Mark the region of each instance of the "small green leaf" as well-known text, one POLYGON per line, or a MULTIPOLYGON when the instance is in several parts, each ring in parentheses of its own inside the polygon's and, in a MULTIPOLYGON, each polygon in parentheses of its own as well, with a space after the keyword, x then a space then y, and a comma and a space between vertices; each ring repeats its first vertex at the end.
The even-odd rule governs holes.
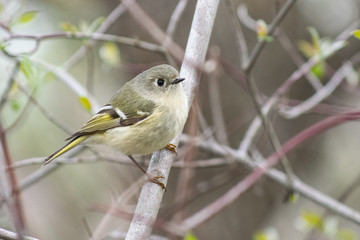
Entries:
POLYGON ((20 63, 19 67, 21 72, 22 72, 29 84, 33 89, 36 89, 45 79, 46 81, 45 77, 47 73, 48 72, 44 70, 30 60, 29 58, 25 57, 21 57, 20 59, 20 63))
POLYGON ((320 62, 313 66, 311 70, 312 73, 319 79, 323 78, 325 74, 326 68, 325 63, 324 61, 320 61, 320 62))
POLYGON ((106 42, 100 47, 99 52, 101 58, 105 63, 111 67, 117 67, 120 63, 120 53, 118 48, 116 44, 111 42, 106 42))
POLYGON ((258 231, 260 232, 256 232, 253 236, 252 239, 255 240, 268 240, 266 233, 265 233, 261 231, 258 231))
POLYGON ((30 11, 26 12, 20 15, 13 23, 13 25, 24 24, 31 22, 36 16, 39 12, 40 11, 30 11))
POLYGON ((198 240, 198 238, 191 232, 189 232, 185 235, 184 240, 198 240))
POLYGON ((0 1, 0 14, 3 10, 3 5, 0 1))
POLYGON ((71 24, 72 23, 66 22, 62 22, 61 21, 60 26, 65 32, 75 33, 79 31, 78 30, 76 26, 71 24))
POLYGON ((299 198, 299 194, 297 193, 293 193, 289 195, 288 201, 291 203, 296 203, 297 202, 299 198))
POLYGON ((357 235, 353 230, 347 229, 340 229, 337 234, 337 239, 340 240, 355 240, 357 239, 357 235))
POLYGON ((32 81, 35 75, 34 66, 31 61, 27 58, 23 58, 20 62, 20 69, 25 76, 29 81, 32 81))
POLYGON ((306 222, 309 227, 314 228, 321 230, 323 229, 323 220, 321 215, 311 212, 306 212, 301 215, 302 219, 306 222))
POLYGON ((12 110, 16 111, 20 110, 21 106, 18 100, 16 99, 12 99, 10 102, 10 107, 11 105, 12 110))
POLYGON ((86 111, 90 112, 92 108, 91 104, 89 100, 86 96, 81 96, 80 95, 79 100, 82 106, 86 111))
POLYGON ((252 236, 252 240, 279 240, 279 234, 276 228, 272 227, 268 227, 262 230, 263 231, 258 231, 252 236))
POLYGON ((352 33, 351 31, 351 34, 358 39, 360 39, 360 30, 358 29, 356 31, 355 29, 352 33))

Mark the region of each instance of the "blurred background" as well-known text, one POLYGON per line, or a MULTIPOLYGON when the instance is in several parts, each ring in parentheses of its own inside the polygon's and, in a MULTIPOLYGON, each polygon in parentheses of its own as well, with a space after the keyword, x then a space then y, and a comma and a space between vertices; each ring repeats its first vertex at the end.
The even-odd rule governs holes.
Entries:
MULTIPOLYGON (((21 192, 21 200, 25 218, 26 234, 41 239, 89 239, 89 230, 95 229, 114 200, 131 186, 138 193, 141 184, 131 185, 141 177, 141 171, 131 164, 117 164, 99 160, 92 163, 63 164, 21 192)), ((221 212, 192 231, 198 239, 307 239, 339 239, 343 240, 360 239, 360 226, 331 213, 324 215, 326 209, 301 196, 293 203, 284 201, 287 192, 285 188, 265 177, 221 212), (332 229, 337 229, 336 234, 330 234, 332 229), (269 238, 260 238, 262 233, 269 238)), ((324 85, 345 61, 349 61, 359 50, 359 40, 348 35, 350 31, 359 28, 359 12, 360 2, 355 0, 303 0, 297 2, 287 15, 272 41, 266 44, 251 73, 265 101, 299 67, 299 63, 307 61, 316 38, 309 30, 311 26, 320 39, 334 40, 346 30, 346 45, 326 60, 323 67, 315 74, 324 85), (289 49, 284 48, 284 42, 291 44, 289 49), (298 57, 298 62, 294 61, 294 55, 298 57)), ((215 73, 203 74, 196 97, 196 103, 206 124, 201 123, 201 119, 193 110, 184 131, 193 135, 203 135, 205 131, 213 133, 216 140, 235 149, 239 146, 251 122, 257 113, 248 91, 231 73, 240 72, 242 63, 236 36, 227 0, 220 3, 209 47, 211 53, 215 53, 232 71, 219 65, 215 73), (221 106, 221 119, 224 129, 218 129, 213 107, 214 101, 221 106), (214 99, 214 88, 219 97, 214 99)), ((344 203, 355 210, 360 210, 360 180, 359 142, 360 128, 358 121, 343 124, 310 139, 288 154, 288 158, 296 175, 307 184, 337 200, 347 193, 344 203)), ((66 69, 78 82, 92 94, 100 105, 106 104, 115 91, 140 72, 154 65, 168 62, 162 54, 120 44, 97 42, 78 63, 66 69)), ((39 157, 44 158, 60 148, 69 134, 53 123, 19 88, 14 86, 9 93, 8 99, 1 112, 1 122, 5 129, 12 161, 16 162, 39 157)), ((115 0, 34 0, 30 1, 4 0, 1 2, 0 22, 7 23, 12 13, 16 15, 29 11, 38 11, 35 18, 24 24, 15 24, 10 30, 17 34, 42 35, 63 32, 76 25, 77 31, 87 28, 102 17, 107 17, 120 3, 115 0)), ((229 164, 216 167, 195 168, 188 192, 191 196, 185 206, 176 205, 181 179, 181 169, 173 167, 159 216, 161 222, 171 221, 175 215, 181 219, 194 213, 220 196, 251 172, 246 166, 239 164, 229 164)), ((91 115, 77 94, 50 72, 30 64, 29 71, 23 70, 16 74, 16 79, 26 87, 33 97, 46 111, 71 132, 75 132, 91 115), (31 71, 31 79, 23 73, 31 71)), ((281 143, 329 115, 348 110, 356 111, 359 107, 358 65, 354 64, 351 73, 323 103, 319 108, 292 119, 276 113, 269 115, 281 143)), ((37 50, 31 57, 58 67, 64 66, 72 55, 87 42, 77 39, 55 38, 42 41, 37 50)), ((268 25, 286 1, 280 0, 262 0, 244 1, 232 0, 233 11, 237 13, 239 7, 247 8, 249 21, 263 19, 268 25)), ((156 43, 152 38, 129 13, 125 12, 105 33, 156 43)), ((139 0, 138 3, 153 20, 165 31, 178 0, 139 0)), ((189 0, 172 39, 185 49, 196 2, 189 0)), ((315 91, 306 79, 302 77, 283 98, 283 104, 297 104, 313 95, 315 91)), ((113 226, 108 226, 108 231, 126 232, 131 216, 120 212, 132 211, 139 194, 135 193, 119 213, 114 215, 113 226)), ((2 54, 0 58, 0 93, 3 93, 14 67, 15 59, 2 54)), ((188 155, 189 147, 185 142, 179 150, 177 161, 182 161, 186 155, 194 161, 217 157, 194 148, 188 155)), ((44 168, 40 163, 15 169, 19 185, 25 182, 31 174, 44 168)), ((8 51, 19 53, 33 49, 35 45, 34 41, 24 40, 13 40, 6 47, 8 51)), ((258 41, 258 35, 246 22, 240 21, 249 53, 258 41)), ((262 129, 253 142, 265 157, 274 152, 262 129)), ((6 208, 3 204, 0 213, 0 227, 14 231, 6 208)), ((92 151, 121 156, 113 150, 97 146, 91 151, 86 149, 76 156, 94 156, 92 151)), ((156 225, 153 233, 173 239, 178 239, 156 225)), ((9 34, 1 28, 0 35, 3 39, 9 34)))

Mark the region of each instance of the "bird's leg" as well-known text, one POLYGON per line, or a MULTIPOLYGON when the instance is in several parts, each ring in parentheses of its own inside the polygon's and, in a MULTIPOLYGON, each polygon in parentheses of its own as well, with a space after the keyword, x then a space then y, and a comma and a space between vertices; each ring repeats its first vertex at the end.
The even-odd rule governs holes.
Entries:
POLYGON ((174 144, 168 143, 170 144, 167 144, 164 148, 176 154, 177 154, 176 147, 174 144))
POLYGON ((147 173, 147 172, 136 160, 132 155, 128 155, 128 156, 142 172, 148 177, 150 181, 154 183, 159 185, 160 187, 166 191, 167 190, 164 184, 160 181, 157 179, 162 179, 165 177, 161 176, 156 176, 154 177, 147 173))

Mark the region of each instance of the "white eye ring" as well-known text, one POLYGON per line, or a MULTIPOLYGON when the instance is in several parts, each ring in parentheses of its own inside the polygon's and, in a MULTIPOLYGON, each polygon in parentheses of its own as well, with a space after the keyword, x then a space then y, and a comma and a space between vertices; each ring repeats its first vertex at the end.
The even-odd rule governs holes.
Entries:
POLYGON ((161 87, 165 85, 165 80, 162 78, 160 78, 156 80, 156 82, 157 86, 161 87))

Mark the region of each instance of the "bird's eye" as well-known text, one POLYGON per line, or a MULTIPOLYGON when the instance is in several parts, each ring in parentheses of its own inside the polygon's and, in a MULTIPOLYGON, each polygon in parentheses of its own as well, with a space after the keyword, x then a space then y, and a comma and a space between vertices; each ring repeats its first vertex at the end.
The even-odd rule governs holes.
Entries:
POLYGON ((164 87, 165 81, 165 80, 161 78, 157 79, 157 82, 156 82, 158 86, 162 87, 163 85, 164 87))

